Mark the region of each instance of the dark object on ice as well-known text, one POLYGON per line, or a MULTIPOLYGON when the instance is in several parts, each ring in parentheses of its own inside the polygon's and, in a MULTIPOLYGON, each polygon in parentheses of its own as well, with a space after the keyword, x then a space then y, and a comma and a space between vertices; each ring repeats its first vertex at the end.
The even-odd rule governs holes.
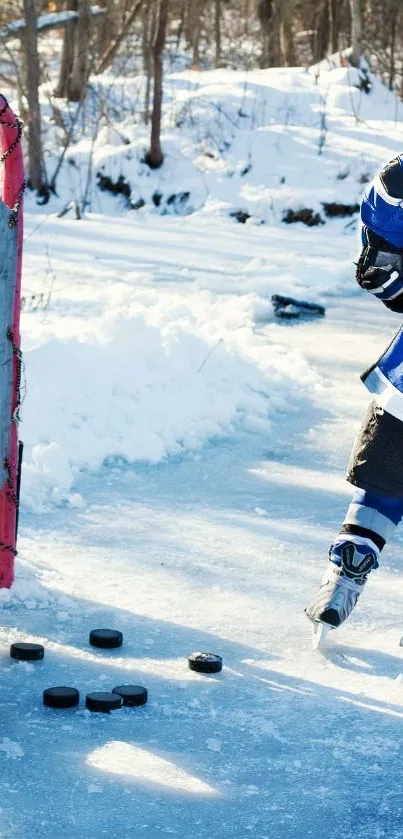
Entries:
POLYGON ((229 213, 231 217, 236 219, 239 223, 244 224, 246 223, 251 216, 250 215, 250 214, 245 211, 241 210, 236 210, 229 213))
POLYGON ((16 642, 11 645, 10 650, 10 655, 13 659, 25 661, 37 661, 43 659, 45 650, 43 646, 39 644, 22 642, 16 642))
POLYGON ((75 688, 61 686, 45 689, 43 696, 43 701, 46 706, 54 708, 67 708, 75 706, 79 703, 79 691, 75 688))
POLYGON ((330 218, 333 217, 344 217, 351 216, 359 212, 360 208, 358 203, 349 205, 343 204, 336 202, 321 202, 326 216, 330 218))
POLYGON ((89 641, 91 645, 100 648, 116 648, 121 646, 123 642, 123 634, 119 631, 111 629, 95 629, 90 632, 89 641))
POLYGON ((119 709, 122 705, 122 697, 115 693, 107 692, 94 692, 86 696, 86 706, 90 711, 108 713, 112 710, 119 709))
POLYGON ((112 692, 119 695, 122 698, 124 706, 140 706, 147 703, 148 696, 148 692, 146 688, 141 686, 127 685, 123 685, 113 688, 112 692))
POLYGON ((189 668, 194 671, 202 673, 219 673, 222 669, 223 661, 220 656, 212 653, 194 652, 188 658, 189 668))
POLYGON ((319 213, 315 213, 311 208, 303 208, 296 211, 289 208, 283 216, 282 221, 288 224, 301 222, 308 226, 316 226, 326 224, 319 213))
POLYGON ((271 300, 276 317, 289 320, 304 317, 318 316, 323 317, 325 314, 325 308, 319 304, 315 304, 304 301, 299 301, 292 298, 286 297, 279 295, 272 295, 271 300))

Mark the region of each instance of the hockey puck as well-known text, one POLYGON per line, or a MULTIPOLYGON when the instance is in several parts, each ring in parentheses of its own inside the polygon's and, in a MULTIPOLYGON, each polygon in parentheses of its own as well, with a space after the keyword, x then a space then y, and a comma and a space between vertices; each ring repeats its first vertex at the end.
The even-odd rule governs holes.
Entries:
POLYGON ((79 691, 74 688, 62 686, 45 689, 43 693, 43 701, 46 706, 54 708, 67 708, 75 706, 79 703, 79 691))
POLYGON ((221 671, 223 663, 222 658, 218 655, 210 653, 198 652, 194 652, 188 658, 189 668, 194 671, 202 673, 217 673, 221 671))
POLYGON ((122 704, 122 697, 115 693, 103 692, 97 692, 86 695, 86 706, 90 711, 107 713, 112 710, 120 708, 122 704))
POLYGON ((10 655, 13 659, 25 661, 37 661, 43 659, 45 650, 43 646, 39 644, 22 642, 12 643, 10 650, 10 655))
POLYGON ((91 645, 100 648, 116 648, 121 646, 123 642, 123 635, 120 631, 109 629, 95 629, 90 632, 89 641, 91 645))
POLYGON ((127 685, 122 685, 114 688, 112 693, 119 695, 122 698, 124 706, 140 706, 146 704, 148 697, 148 692, 146 688, 141 686, 127 685))

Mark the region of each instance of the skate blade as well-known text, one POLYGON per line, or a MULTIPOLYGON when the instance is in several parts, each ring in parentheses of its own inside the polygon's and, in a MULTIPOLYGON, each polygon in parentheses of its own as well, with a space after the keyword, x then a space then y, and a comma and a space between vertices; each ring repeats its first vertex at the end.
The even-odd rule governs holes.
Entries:
POLYGON ((312 626, 312 649, 315 650, 320 649, 324 642, 327 635, 331 628, 329 625, 315 621, 312 626))

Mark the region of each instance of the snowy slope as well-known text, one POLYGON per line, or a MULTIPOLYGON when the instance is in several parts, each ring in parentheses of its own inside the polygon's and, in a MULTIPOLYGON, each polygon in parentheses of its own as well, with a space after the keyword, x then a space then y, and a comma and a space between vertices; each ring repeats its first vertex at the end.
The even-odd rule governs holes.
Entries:
MULTIPOLYGON (((163 169, 152 172, 143 162, 149 139, 149 130, 141 123, 145 81, 140 75, 130 79, 107 75, 94 78, 91 96, 84 112, 80 112, 75 124, 77 141, 69 146, 57 184, 59 196, 53 205, 63 207, 68 197, 81 203, 85 199, 93 212, 121 213, 127 204, 127 197, 112 196, 98 188, 100 176, 110 178, 115 185, 120 177, 131 189, 130 201, 135 205, 140 199, 146 203, 143 209, 129 211, 131 217, 151 213, 184 215, 196 211, 227 217, 232 211, 243 210, 251 215, 250 224, 277 224, 286 209, 307 206, 323 214, 322 202, 354 203, 359 199, 363 185, 389 157, 402 149, 401 105, 393 94, 374 78, 370 95, 359 89, 361 75, 352 68, 329 69, 324 63, 308 70, 302 68, 243 71, 182 72, 166 74, 162 137, 165 162, 163 169), (96 115, 101 105, 108 118, 97 120, 96 115)), ((63 143, 64 134, 55 124, 45 89, 42 104, 46 122, 49 174, 53 175, 58 159, 53 153, 58 142, 63 143)), ((68 129, 73 115, 60 101, 60 117, 68 129)))
MULTIPOLYGON (((328 545, 341 521, 351 491, 342 478, 348 453, 368 399, 358 374, 377 357, 399 320, 357 291, 351 275, 358 233, 349 219, 333 220, 316 228, 281 223, 283 209, 301 202, 321 211, 321 200, 357 201, 362 176, 401 149, 402 132, 391 94, 376 85, 372 100, 348 86, 346 70, 322 71, 319 85, 304 71, 271 71, 248 81, 268 88, 267 104, 294 102, 293 118, 280 128, 274 118, 238 131, 224 157, 230 170, 248 155, 244 131, 253 137, 252 169, 245 175, 214 172, 197 213, 162 215, 147 205, 139 212, 123 210, 119 200, 94 191, 93 210, 81 221, 54 217, 67 193, 42 210, 29 201, 25 248, 24 342, 27 383, 23 430, 26 446, 18 575, 12 592, 2 591, 1 649, 3 673, 0 742, 0 837, 62 839, 160 839, 168 834, 183 839, 291 839, 295 837, 403 839, 403 801, 400 792, 400 730, 403 712, 401 536, 396 537, 349 623, 330 638, 325 652, 310 651, 310 629, 302 612, 321 574, 328 545), (124 709, 106 717, 79 710, 45 711, 40 694, 50 684, 72 684, 84 693, 126 682, 146 684, 150 703, 139 710, 124 709), (318 300, 328 306, 325 320, 291 326, 275 322, 269 297, 276 292, 318 300), (222 654, 225 666, 220 677, 201 677, 187 670, 187 654, 199 648, 222 654), (126 644, 116 653, 99 653, 88 646, 88 630, 101 625, 122 629, 126 644), (8 644, 19 638, 43 641, 46 660, 34 665, 10 662, 8 644), (228 210, 253 195, 265 203, 246 226, 228 219, 228 210), (278 173, 277 149, 287 168, 286 183, 275 186, 274 206, 266 192, 269 165, 278 173), (318 156, 319 106, 326 92, 327 140, 318 156)), ((243 74, 221 72, 198 77, 179 73, 171 80, 197 108, 222 99, 239 111, 243 74)), ((175 190, 191 188, 189 170, 200 177, 199 149, 190 131, 172 133, 172 149, 188 144, 189 158, 180 162, 175 190)), ((103 139, 97 152, 101 163, 112 153, 103 139)), ((151 178, 146 200, 167 170, 151 178)), ((124 165, 117 145, 115 165, 124 165)))

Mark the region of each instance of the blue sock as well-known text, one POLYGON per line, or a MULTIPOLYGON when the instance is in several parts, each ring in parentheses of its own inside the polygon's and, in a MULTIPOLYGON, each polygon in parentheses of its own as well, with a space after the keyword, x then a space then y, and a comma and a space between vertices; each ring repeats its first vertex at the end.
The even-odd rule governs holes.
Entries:
POLYGON ((359 546, 369 546, 379 555, 387 540, 392 535, 403 516, 403 499, 370 492, 360 489, 356 489, 349 507, 340 533, 335 542, 338 546, 343 541, 350 541, 359 546))

